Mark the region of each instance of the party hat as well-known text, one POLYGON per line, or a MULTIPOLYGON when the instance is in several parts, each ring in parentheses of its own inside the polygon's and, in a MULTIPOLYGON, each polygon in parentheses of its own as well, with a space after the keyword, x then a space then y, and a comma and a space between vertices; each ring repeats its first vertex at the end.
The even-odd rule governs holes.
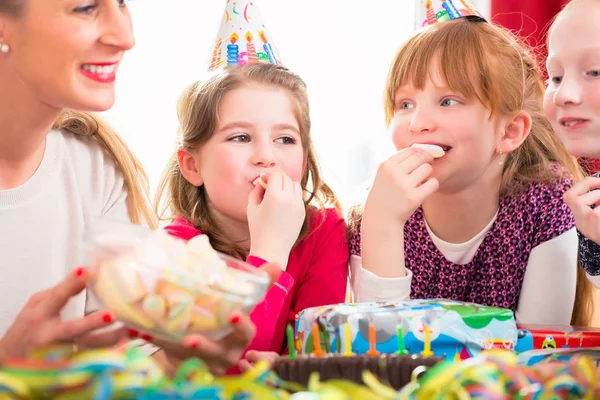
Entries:
POLYGON ((431 26, 437 23, 463 17, 479 21, 485 21, 484 17, 474 8, 468 0, 416 0, 416 20, 419 28, 431 26))
POLYGON ((224 16, 217 36, 209 69, 211 71, 227 66, 244 65, 256 63, 281 64, 281 60, 267 30, 257 5, 257 0, 227 0, 224 16))

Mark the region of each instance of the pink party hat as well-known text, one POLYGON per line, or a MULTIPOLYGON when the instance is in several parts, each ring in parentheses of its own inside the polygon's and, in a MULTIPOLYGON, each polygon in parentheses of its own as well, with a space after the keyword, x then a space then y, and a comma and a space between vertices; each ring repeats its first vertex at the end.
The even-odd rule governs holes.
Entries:
POLYGON ((224 16, 217 36, 209 69, 211 71, 228 66, 262 63, 282 65, 279 55, 267 30, 257 5, 257 0, 227 0, 224 16))
POLYGON ((482 15, 472 6, 468 0, 417 0, 416 10, 418 27, 425 27, 433 25, 437 23, 463 17, 478 21, 485 21, 482 15))

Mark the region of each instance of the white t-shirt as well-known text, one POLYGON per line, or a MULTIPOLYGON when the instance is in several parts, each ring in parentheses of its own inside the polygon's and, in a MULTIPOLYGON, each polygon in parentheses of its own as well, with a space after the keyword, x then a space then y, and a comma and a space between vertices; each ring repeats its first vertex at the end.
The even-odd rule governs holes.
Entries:
MULTIPOLYGON (((101 216, 125 222, 129 221, 125 200, 127 195, 124 181, 113 160, 94 139, 65 132, 51 131, 47 136, 45 153, 42 162, 33 176, 21 186, 7 190, 0 190, 0 335, 1 338, 31 295, 57 284, 70 272, 83 262, 81 242, 86 227, 93 218, 101 216)), ((62 313, 63 319, 71 319, 84 316, 86 295, 81 293, 67 304, 62 313)))

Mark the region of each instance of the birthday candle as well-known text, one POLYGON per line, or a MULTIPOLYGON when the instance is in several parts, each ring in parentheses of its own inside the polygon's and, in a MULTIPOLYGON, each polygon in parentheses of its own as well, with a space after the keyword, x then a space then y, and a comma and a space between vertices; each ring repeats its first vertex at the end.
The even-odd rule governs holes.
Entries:
POLYGON ((442 2, 442 6, 446 11, 447 12, 450 19, 454 19, 460 17, 460 14, 451 1, 452 0, 441 0, 442 2))
POLYGON ((234 33, 230 36, 230 40, 231 44, 227 45, 227 59, 228 65, 236 65, 238 64, 239 52, 239 48, 237 44, 236 43, 238 39, 238 34, 234 33))
POLYGON ((430 25, 435 24, 437 21, 435 15, 435 13, 432 6, 431 0, 427 0, 426 5, 426 9, 427 23, 430 25))
POLYGON ((345 347, 344 356, 349 356, 353 355, 352 350, 351 352, 352 344, 352 340, 349 322, 344 325, 345 336, 344 349, 345 347))
POLYGON ((218 67, 220 62, 221 52, 222 39, 219 38, 216 43, 213 53, 213 55, 210 68, 211 70, 216 68, 218 67))
POLYGON ((313 339, 314 349, 313 354, 318 357, 320 357, 324 355, 325 354, 320 345, 320 337, 318 327, 319 326, 315 323, 312 324, 312 329, 313 339))
POLYGON ((258 60, 254 43, 252 42, 253 38, 250 32, 247 32, 246 37, 247 42, 248 63, 253 64, 257 62, 258 60))
POLYGON ((368 326, 369 332, 369 342, 370 348, 367 352, 366 354, 370 356, 376 356, 380 353, 376 350, 376 333, 375 326, 373 323, 369 323, 369 328, 368 326))
POLYGON ((291 324, 288 324, 286 330, 287 337, 288 341, 289 354, 289 358, 296 358, 296 353, 294 343, 294 337, 293 330, 291 324))
POLYGON ((424 331, 425 335, 424 346, 424 350, 421 354, 425 357, 429 357, 433 356, 433 352, 431 350, 431 330, 429 326, 425 324, 424 331))
POLYGON ((247 65, 248 63, 248 54, 245 52, 240 52, 238 58, 238 64, 241 66, 247 65))
POLYGON ((403 329, 401 325, 397 325, 397 332, 399 349, 397 353, 399 355, 404 355, 408 354, 408 352, 405 347, 404 342, 404 338, 403 329))
POLYGON ((438 22, 441 22, 450 20, 450 18, 446 10, 442 10, 436 13, 436 18, 438 22))
POLYGON ((272 64, 277 64, 277 61, 274 55, 273 49, 269 43, 264 30, 260 30, 262 31, 259 31, 259 36, 263 43, 263 48, 268 57, 268 61, 272 64))

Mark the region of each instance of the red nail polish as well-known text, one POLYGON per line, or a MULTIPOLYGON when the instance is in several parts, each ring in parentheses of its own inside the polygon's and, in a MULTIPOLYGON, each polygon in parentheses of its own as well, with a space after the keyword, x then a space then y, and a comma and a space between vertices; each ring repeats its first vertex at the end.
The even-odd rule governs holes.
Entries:
POLYGON ((134 329, 130 329, 129 331, 129 335, 131 338, 135 338, 139 336, 139 332, 138 331, 134 329))
POLYGON ((238 324, 240 321, 240 317, 239 315, 235 315, 230 318, 230 323, 234 325, 238 324))
POLYGON ((114 321, 113 316, 109 313, 105 313, 102 318, 105 323, 110 323, 114 321))
POLYGON ((142 334, 141 337, 143 340, 148 341, 152 341, 152 337, 150 335, 146 334, 142 334))
POLYGON ((77 277, 81 277, 84 274, 85 270, 85 268, 83 267, 79 267, 75 270, 75 274, 77 277))
POLYGON ((193 349, 197 349, 199 344, 199 341, 196 339, 192 340, 189 344, 189 347, 193 349))

